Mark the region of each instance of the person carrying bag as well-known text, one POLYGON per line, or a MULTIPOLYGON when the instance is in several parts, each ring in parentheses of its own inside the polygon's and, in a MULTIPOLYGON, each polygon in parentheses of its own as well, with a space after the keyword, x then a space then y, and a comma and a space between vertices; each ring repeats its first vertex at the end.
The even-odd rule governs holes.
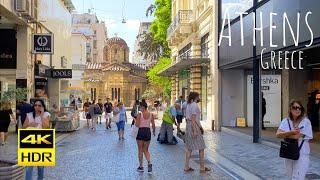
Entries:
MULTIPOLYGON (((279 156, 283 158, 294 160, 298 160, 300 156, 300 150, 302 147, 304 143, 304 141, 303 139, 300 145, 299 144, 297 139, 285 138, 284 141, 281 141, 280 151, 279 156)), ((289 120, 288 118, 287 121, 290 131, 292 130, 291 127, 289 120)))
POLYGON ((288 117, 282 120, 276 134, 277 138, 285 139, 281 143, 280 151, 279 156, 284 159, 285 167, 287 175, 289 180, 304 180, 309 167, 310 146, 308 141, 313 138, 312 126, 310 120, 304 116, 305 110, 300 101, 295 101, 295 100, 290 103, 289 108, 289 113, 288 117))

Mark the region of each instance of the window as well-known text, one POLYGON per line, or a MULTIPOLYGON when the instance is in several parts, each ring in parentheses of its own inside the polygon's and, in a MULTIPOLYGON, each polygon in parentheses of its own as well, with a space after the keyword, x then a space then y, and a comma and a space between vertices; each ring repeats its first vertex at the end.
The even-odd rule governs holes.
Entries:
POLYGON ((115 96, 114 92, 114 88, 112 88, 112 99, 113 101, 115 97, 114 94, 115 96))
POLYGON ((120 92, 120 88, 118 88, 118 101, 122 100, 121 99, 120 92))
POLYGON ((93 40, 93 46, 96 50, 97 46, 97 40, 93 40))
POLYGON ((184 59, 188 59, 191 55, 191 48, 192 44, 190 43, 187 45, 179 51, 179 58, 184 59))
POLYGON ((206 58, 209 57, 209 33, 208 33, 202 37, 201 40, 201 56, 202 58, 206 58))

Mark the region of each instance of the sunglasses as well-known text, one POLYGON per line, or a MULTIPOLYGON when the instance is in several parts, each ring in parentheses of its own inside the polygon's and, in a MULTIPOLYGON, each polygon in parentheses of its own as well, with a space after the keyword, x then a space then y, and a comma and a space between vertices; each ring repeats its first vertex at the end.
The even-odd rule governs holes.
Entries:
POLYGON ((292 106, 293 111, 294 110, 298 110, 301 111, 301 107, 299 106, 292 106))
POLYGON ((42 105, 40 104, 34 104, 35 107, 42 107, 42 105))

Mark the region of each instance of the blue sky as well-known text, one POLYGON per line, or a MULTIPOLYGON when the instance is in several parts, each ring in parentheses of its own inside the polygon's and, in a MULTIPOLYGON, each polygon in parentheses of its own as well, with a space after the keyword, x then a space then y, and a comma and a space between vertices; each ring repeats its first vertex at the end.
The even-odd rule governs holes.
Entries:
POLYGON ((92 9, 92 12, 96 13, 98 19, 105 22, 107 26, 108 36, 109 38, 115 36, 115 33, 117 33, 117 36, 123 38, 127 43, 130 49, 130 54, 131 56, 134 49, 134 44, 139 27, 140 22, 147 21, 152 21, 152 17, 147 18, 145 15, 146 10, 152 3, 153 5, 154 0, 72 0, 77 12, 80 13, 88 12, 88 9, 92 9), (122 19, 125 18, 127 23, 122 24, 122 19))

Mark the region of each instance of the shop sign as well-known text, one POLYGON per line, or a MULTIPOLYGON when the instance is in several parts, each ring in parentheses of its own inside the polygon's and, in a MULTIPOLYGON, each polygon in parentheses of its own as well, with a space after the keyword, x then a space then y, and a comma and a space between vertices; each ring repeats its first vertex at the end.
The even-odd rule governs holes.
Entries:
POLYGON ((85 70, 86 69, 86 65, 82 64, 73 64, 72 67, 73 70, 85 70))
MULTIPOLYGON (((281 75, 261 75, 261 90, 266 101, 266 113, 264 117, 264 125, 267 127, 278 127, 279 124, 281 120, 281 75)), ((253 125, 253 76, 248 74, 247 79, 247 125, 250 127, 254 126, 253 125)))
POLYGON ((42 64, 36 64, 35 67, 35 75, 41 77, 50 77, 50 67, 42 64))
POLYGON ((65 78, 72 78, 72 69, 52 69, 51 72, 51 77, 56 79, 65 78))
POLYGON ((38 54, 53 54, 53 34, 33 34, 33 53, 38 54))
POLYGON ((1 42, 6 42, 4 43, 0 43, 0 69, 16 69, 17 55, 17 46, 16 31, 12 29, 0 29, 0 38, 1 42))

